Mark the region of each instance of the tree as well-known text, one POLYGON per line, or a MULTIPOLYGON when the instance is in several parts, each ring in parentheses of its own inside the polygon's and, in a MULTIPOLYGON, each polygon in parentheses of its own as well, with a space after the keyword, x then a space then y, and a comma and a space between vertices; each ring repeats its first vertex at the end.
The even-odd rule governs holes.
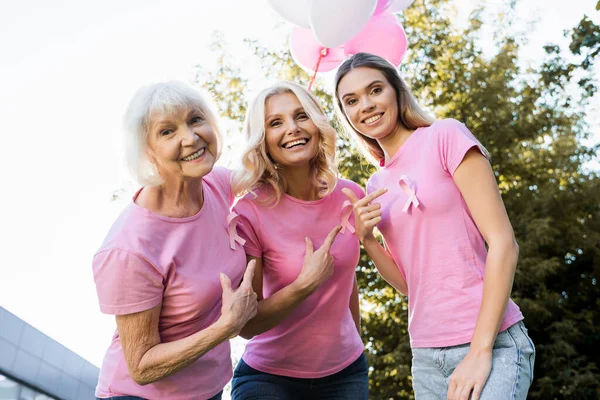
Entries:
MULTIPOLYGON (((569 84, 573 77, 590 68, 598 52, 597 29, 586 22, 574 30, 572 52, 587 51, 582 65, 568 64, 557 46, 546 46, 546 58, 540 67, 523 71, 519 66, 518 52, 524 37, 510 33, 510 4, 504 12, 505 18, 498 21, 497 54, 486 59, 477 43, 483 21, 479 10, 472 14, 469 27, 461 31, 450 22, 452 11, 448 0, 419 0, 401 17, 411 44, 411 51, 400 70, 422 104, 439 118, 452 117, 465 123, 492 153, 492 165, 520 246, 520 257, 512 296, 522 309, 538 352, 535 369, 535 380, 529 395, 533 399, 591 399, 600 397, 596 345, 600 338, 600 289, 597 281, 600 270, 600 180, 596 172, 586 171, 585 164, 596 156, 597 148, 582 145, 589 131, 584 118, 588 99, 596 91, 597 83, 591 74, 573 88, 569 84)), ((370 365, 370 390, 372 399, 413 399, 410 369, 411 360, 407 324, 407 299, 399 295, 380 278, 367 256, 363 252, 357 271, 363 307, 363 334, 370 365)), ((226 116, 240 122, 242 118, 244 81, 240 72, 227 61, 214 71, 202 71, 202 80, 213 93, 226 116)), ((310 77, 295 64, 285 48, 271 49, 249 40, 248 45, 262 63, 267 76, 307 83, 310 77)), ((339 166, 342 175, 363 185, 374 170, 357 153, 350 141, 342 137, 339 142, 339 166)), ((313 89, 337 128, 341 129, 334 116, 331 95, 318 79, 313 89)))

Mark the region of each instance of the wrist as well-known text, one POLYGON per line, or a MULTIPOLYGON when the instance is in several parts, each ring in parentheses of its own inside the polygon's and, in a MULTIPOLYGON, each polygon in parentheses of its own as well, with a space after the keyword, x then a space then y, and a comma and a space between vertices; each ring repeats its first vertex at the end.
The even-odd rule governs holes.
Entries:
POLYGON ((314 285, 313 285, 302 277, 301 274, 295 281, 290 284, 290 287, 293 293, 303 298, 311 294, 315 289, 314 285))
POLYGON ((362 246, 368 246, 377 241, 372 233, 370 233, 361 238, 359 238, 360 242, 364 245, 362 246))
POLYGON ((482 342, 477 340, 473 340, 470 345, 469 350, 471 353, 479 355, 491 354, 493 350, 494 343, 493 341, 489 342, 482 342))
POLYGON ((238 335, 239 334, 239 330, 236 325, 234 319, 227 314, 222 314, 220 318, 215 322, 214 326, 218 331, 220 336, 222 336, 227 340, 238 335))

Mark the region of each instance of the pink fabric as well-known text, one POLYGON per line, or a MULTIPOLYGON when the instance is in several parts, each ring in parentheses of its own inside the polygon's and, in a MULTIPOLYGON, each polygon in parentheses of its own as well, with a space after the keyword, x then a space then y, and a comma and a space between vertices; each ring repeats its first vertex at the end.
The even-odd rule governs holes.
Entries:
MULTIPOLYGON (((158 215, 132 202, 123 212, 112 227, 93 261, 93 270, 101 311, 108 314, 123 315, 147 310, 162 303, 159 330, 162 342, 171 342, 191 335, 213 324, 220 316, 222 291, 218 273, 225 272, 231 279, 234 287, 240 284, 245 268, 245 254, 241 245, 230 248, 228 209, 233 200, 229 182, 229 171, 222 168, 216 168, 203 179, 204 205, 198 214, 187 218, 170 218, 158 215)), ((113 396, 130 395, 151 399, 207 399, 220 392, 233 375, 229 342, 224 342, 211 350, 191 365, 172 375, 152 384, 141 386, 135 383, 129 374, 117 332, 116 331, 103 362, 96 392, 97 397, 104 398, 113 396)))
MULTIPOLYGON (((339 372, 357 359, 363 351, 363 344, 355 326, 349 306, 359 254, 359 243, 355 235, 347 230, 338 235, 331 249, 335 262, 335 274, 313 293, 280 324, 267 332, 256 336, 247 344, 243 358, 251 367, 267 373, 298 378, 319 378, 339 372)), ((364 192, 354 182, 339 180, 335 189, 330 195, 316 201, 303 201, 284 195, 277 206, 260 203, 265 193, 257 192, 258 198, 250 194, 239 201, 233 210, 240 215, 239 233, 246 241, 246 254, 263 259, 263 294, 265 299, 292 283, 298 276, 302 268, 305 251, 305 237, 310 237, 316 250, 321 246, 329 232, 343 221, 342 206, 347 198, 340 190, 345 187, 354 191, 358 197, 364 197, 364 192)), ((348 216, 352 224, 354 216, 348 216)))
MULTIPOLYGON (((367 192, 372 192, 386 186, 389 191, 378 199, 382 206, 382 220, 378 226, 391 254, 407 281, 409 293, 409 329, 412 347, 442 347, 462 344, 470 342, 478 316, 482 298, 484 273, 487 254, 484 241, 473 220, 462 196, 453 180, 453 174, 470 148, 480 148, 480 144, 466 127, 456 120, 446 119, 415 131, 385 166, 371 177, 367 185, 367 192)), ((524 318, 517 305, 510 299, 500 330, 504 330, 524 318)))

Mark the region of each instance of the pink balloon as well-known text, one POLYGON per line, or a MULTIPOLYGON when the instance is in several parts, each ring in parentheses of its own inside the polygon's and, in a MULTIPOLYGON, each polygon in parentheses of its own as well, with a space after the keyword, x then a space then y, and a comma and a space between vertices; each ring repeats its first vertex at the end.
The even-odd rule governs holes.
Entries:
POLYGON ((318 72, 326 72, 335 69, 345 58, 345 54, 342 46, 334 48, 326 48, 317 41, 313 34, 312 30, 299 27, 295 27, 292 31, 290 38, 290 48, 292 56, 296 62, 304 69, 309 71, 314 72, 316 67, 318 72), (317 68, 317 64, 322 53, 324 53, 317 68))
POLYGON ((374 14, 374 15, 378 15, 384 13, 385 11, 389 6, 392 2, 394 0, 378 0, 374 14))
POLYGON ((405 32, 402 26, 393 14, 386 13, 379 15, 374 15, 364 29, 356 36, 344 44, 345 54, 348 56, 361 52, 371 53, 386 59, 394 65, 398 67, 401 63, 407 48, 407 40, 405 32))

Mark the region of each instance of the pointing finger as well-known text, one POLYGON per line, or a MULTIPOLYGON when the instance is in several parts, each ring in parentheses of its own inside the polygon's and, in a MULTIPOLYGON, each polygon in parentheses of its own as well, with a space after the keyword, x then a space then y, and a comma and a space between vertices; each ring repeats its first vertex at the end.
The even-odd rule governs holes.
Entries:
POLYGON ((362 206, 362 205, 366 205, 387 192, 389 190, 386 188, 382 188, 365 196, 363 199, 359 200, 358 204, 362 206))
POLYGON ((242 284, 250 285, 251 286, 255 271, 256 265, 256 260, 253 259, 248 263, 246 271, 245 271, 243 280, 242 284))
POLYGON ((223 291, 224 292, 230 292, 232 291, 231 282, 230 278, 225 274, 224 273, 220 273, 220 280, 223 291))
POLYGON ((305 240, 306 246, 305 257, 311 256, 313 254, 314 250, 313 244, 310 238, 306 237, 305 240))
POLYGON ((356 203, 359 200, 355 193, 351 190, 347 188, 343 188, 342 191, 348 198, 352 204, 356 203))
POLYGON ((330 249, 336 237, 339 233, 341 230, 341 225, 338 225, 329 233, 324 242, 322 246, 322 247, 325 251, 329 252, 330 249))

